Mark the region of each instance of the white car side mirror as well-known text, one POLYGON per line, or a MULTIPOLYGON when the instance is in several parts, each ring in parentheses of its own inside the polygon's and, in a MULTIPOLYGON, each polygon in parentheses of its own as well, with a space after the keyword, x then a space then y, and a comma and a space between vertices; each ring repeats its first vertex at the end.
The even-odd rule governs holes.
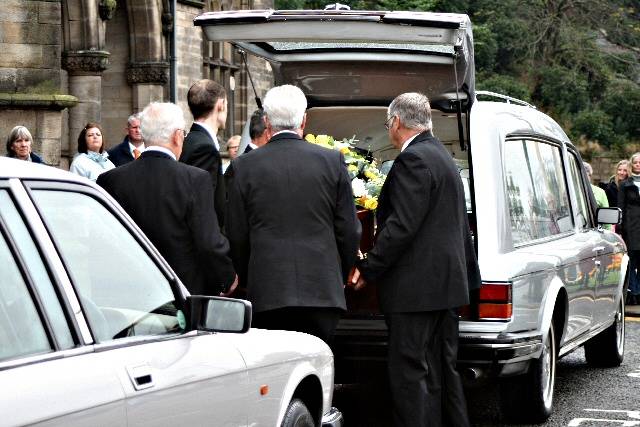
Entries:
POLYGON ((187 299, 187 308, 189 315, 189 322, 190 330, 200 330, 212 332, 241 333, 245 333, 250 329, 252 316, 252 307, 250 302, 245 300, 220 297, 206 296, 189 296, 187 299))

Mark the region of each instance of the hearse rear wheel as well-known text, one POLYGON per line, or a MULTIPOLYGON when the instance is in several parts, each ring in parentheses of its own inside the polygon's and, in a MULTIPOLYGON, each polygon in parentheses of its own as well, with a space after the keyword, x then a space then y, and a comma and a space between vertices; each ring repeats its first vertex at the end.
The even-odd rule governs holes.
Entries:
POLYGON ((552 323, 544 341, 541 356, 532 362, 526 374, 503 379, 500 384, 500 400, 502 414, 510 420, 525 423, 541 423, 547 420, 552 411, 557 357, 557 349, 553 324, 552 323))

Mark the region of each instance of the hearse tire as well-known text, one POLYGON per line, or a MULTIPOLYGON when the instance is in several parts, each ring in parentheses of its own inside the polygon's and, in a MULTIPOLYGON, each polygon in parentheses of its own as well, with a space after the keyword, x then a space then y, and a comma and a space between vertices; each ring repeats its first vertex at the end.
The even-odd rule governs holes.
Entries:
POLYGON ((553 325, 551 325, 543 345, 543 351, 540 357, 532 361, 528 373, 518 376, 503 378, 500 383, 500 405, 502 414, 507 420, 519 423, 544 423, 552 413, 557 355, 555 336, 553 325))
POLYGON ((281 427, 314 427, 315 423, 313 418, 305 404, 299 399, 293 399, 290 403, 286 411, 281 424, 281 427))
POLYGON ((620 366, 624 358, 625 324, 624 316, 625 312, 624 302, 622 297, 614 317, 614 322, 606 329, 585 343, 585 356, 588 364, 595 367, 615 367, 620 366))

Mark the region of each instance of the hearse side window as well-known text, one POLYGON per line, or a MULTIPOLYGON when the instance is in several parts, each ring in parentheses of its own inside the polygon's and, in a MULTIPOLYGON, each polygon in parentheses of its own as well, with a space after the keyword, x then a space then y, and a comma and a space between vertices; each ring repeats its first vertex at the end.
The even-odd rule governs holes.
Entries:
POLYGON ((564 233, 573 230, 573 222, 564 177, 560 150, 558 146, 538 141, 525 139, 515 139, 506 141, 504 163, 506 184, 513 241, 514 245, 518 245, 564 233))
POLYGON ((581 172, 577 162, 578 161, 576 157, 573 153, 569 153, 569 161, 571 177, 576 194, 578 225, 579 229, 584 229, 589 228, 589 216, 586 197, 581 172))
POLYGON ((168 334, 180 331, 174 294, 169 282, 146 252, 118 219, 96 199, 85 194, 66 191, 42 190, 33 190, 32 195, 64 260, 95 338, 100 342, 133 336, 151 336, 168 334))

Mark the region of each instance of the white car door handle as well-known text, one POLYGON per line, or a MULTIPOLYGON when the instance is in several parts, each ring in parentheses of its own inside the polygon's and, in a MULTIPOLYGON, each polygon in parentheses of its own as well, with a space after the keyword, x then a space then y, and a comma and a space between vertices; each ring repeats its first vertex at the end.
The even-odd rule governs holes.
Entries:
POLYGON ((151 369, 149 365, 143 364, 144 365, 139 365, 127 367, 127 372, 131 381, 133 385, 136 390, 141 390, 149 388, 154 386, 153 378, 151 373, 151 369))
POLYGON ((605 247, 603 246, 597 246, 592 249, 592 251, 597 253, 599 252, 603 252, 605 249, 605 247))

